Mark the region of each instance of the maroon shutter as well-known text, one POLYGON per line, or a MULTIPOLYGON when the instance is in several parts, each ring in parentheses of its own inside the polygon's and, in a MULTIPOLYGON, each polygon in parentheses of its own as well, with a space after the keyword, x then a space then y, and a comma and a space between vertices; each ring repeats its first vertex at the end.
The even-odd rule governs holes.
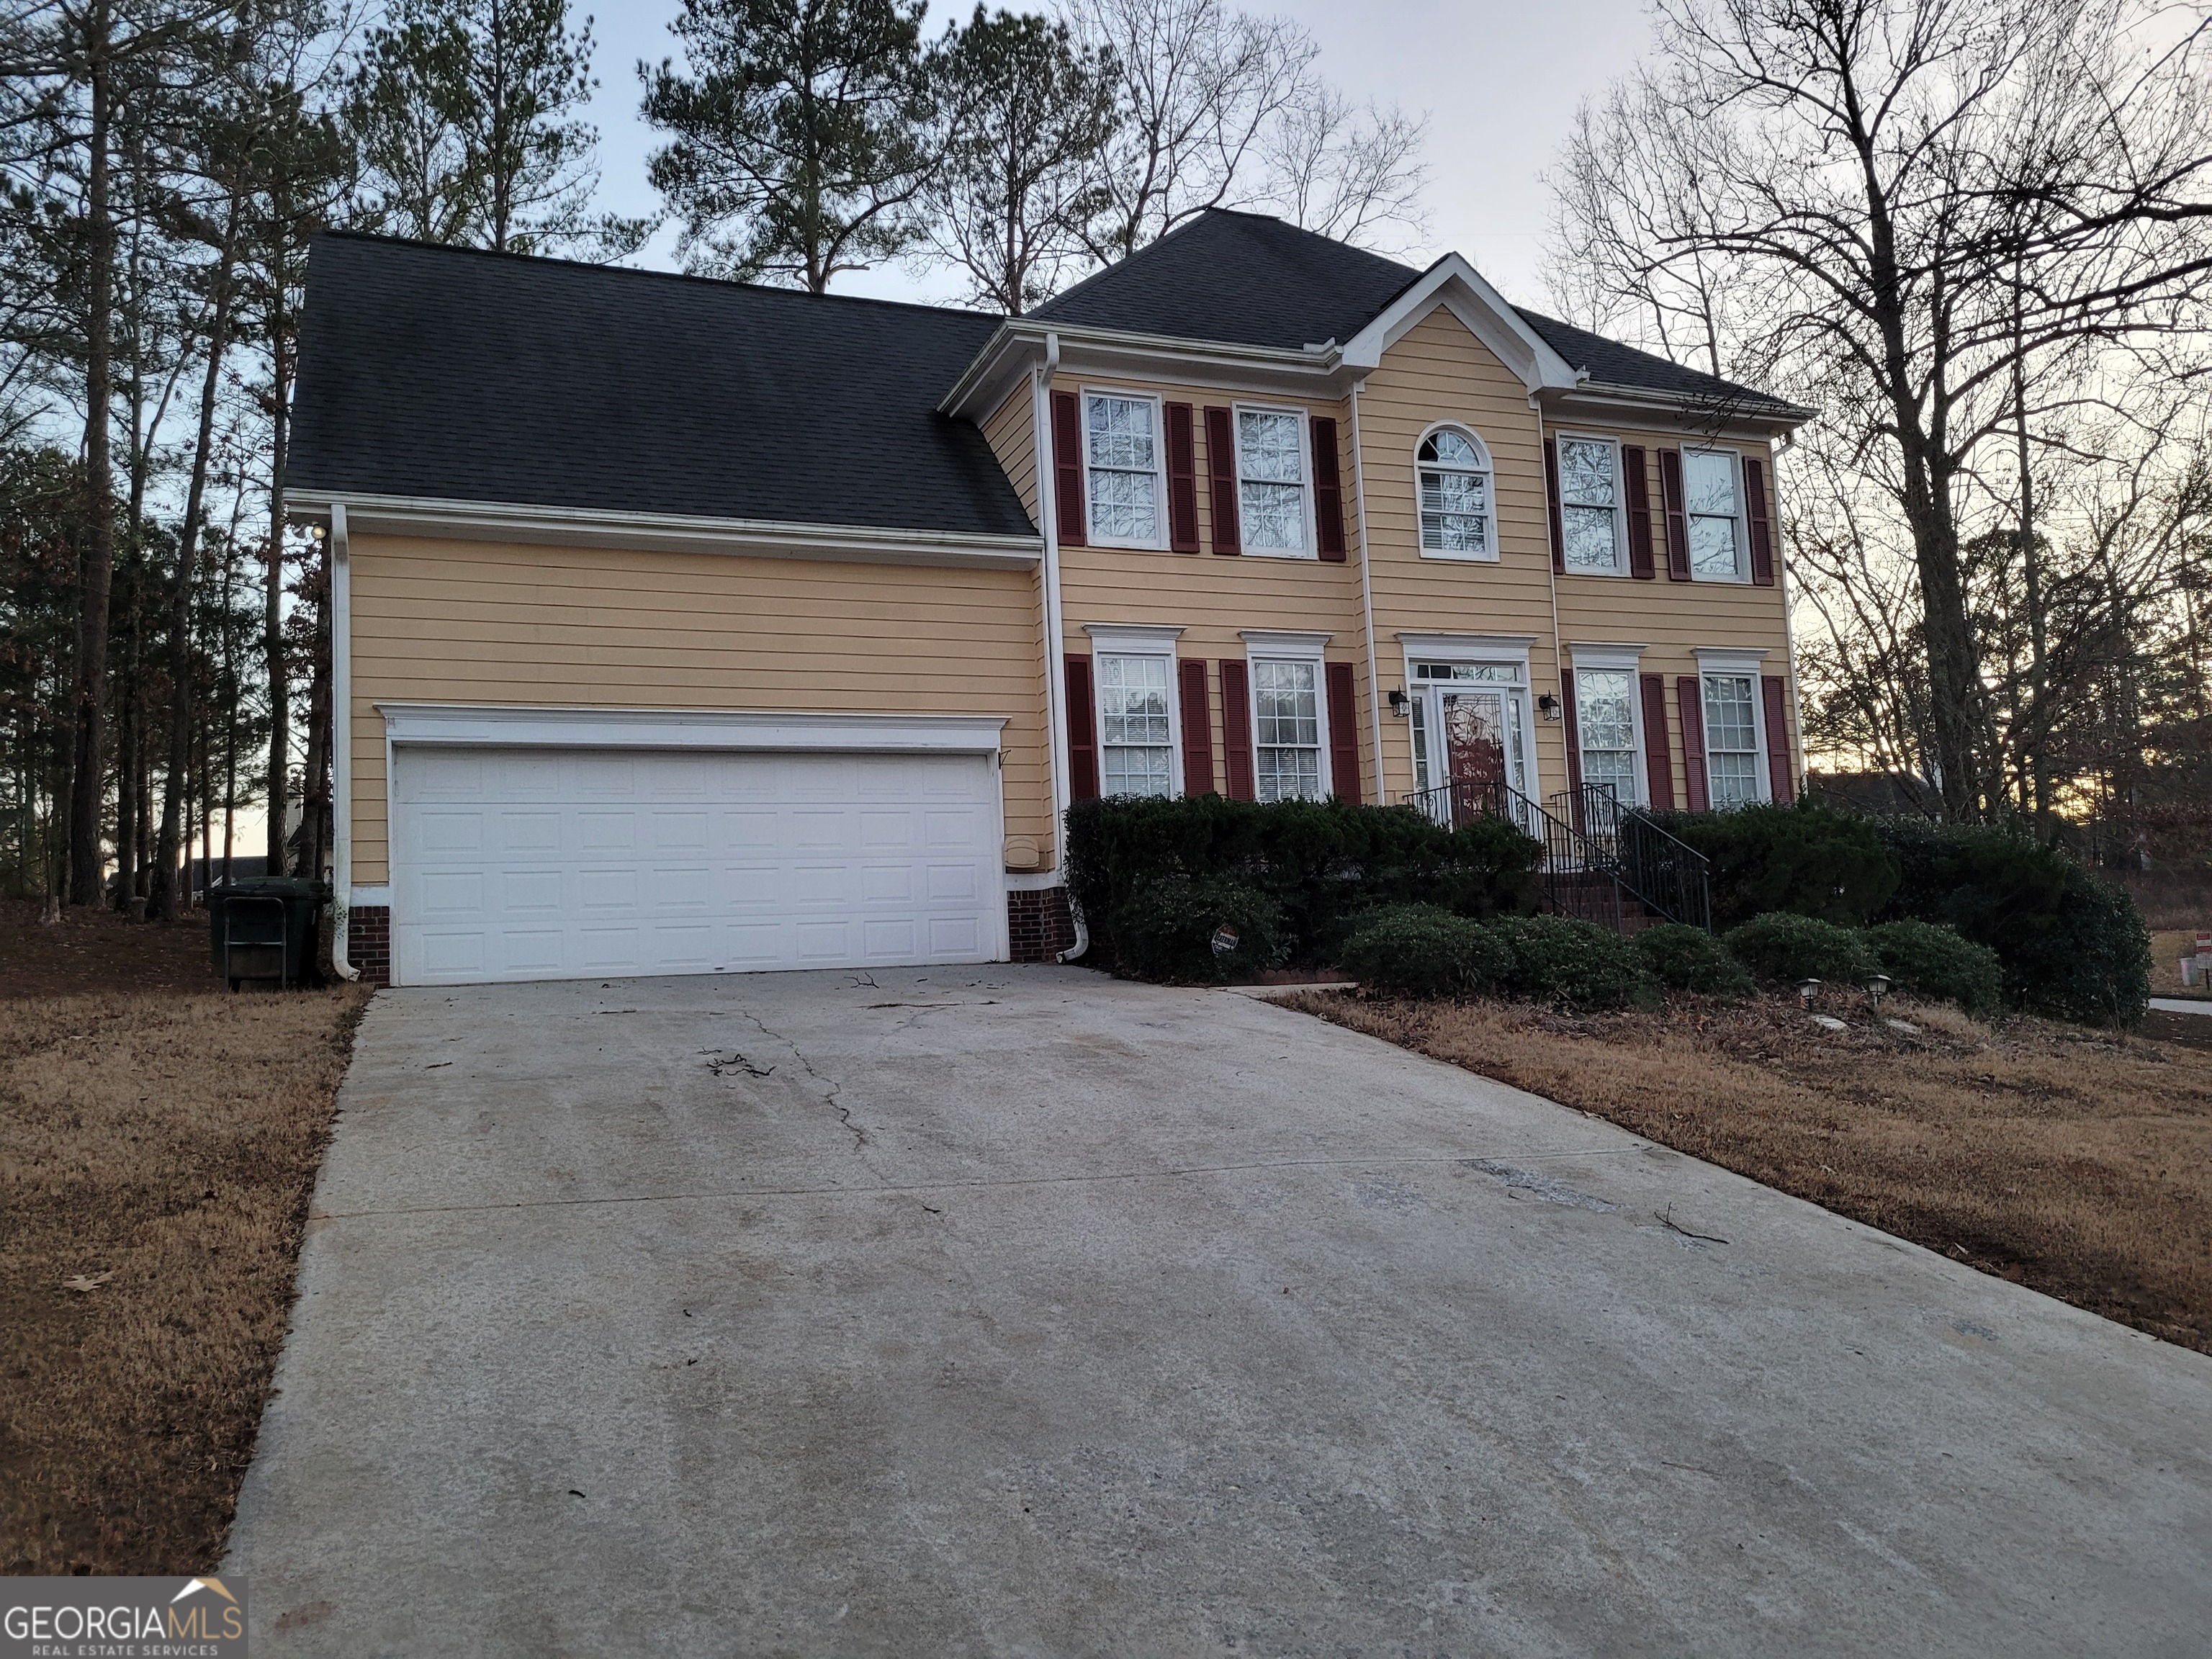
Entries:
POLYGON ((1187 795, 1199 795, 1215 792, 1211 711, 1206 667, 1204 659, 1187 659, 1178 664, 1181 684, 1181 723, 1183 749, 1184 792, 1187 795))
POLYGON ((1645 673, 1640 677, 1646 750, 1647 786, 1650 805, 1657 810, 1672 811, 1675 803, 1670 755, 1668 713, 1663 676, 1645 673))
POLYGON ((1070 797, 1076 801, 1098 798, 1100 789, 1091 659, 1084 654, 1068 653, 1065 660, 1069 762, 1070 797))
POLYGON ((1212 552, 1232 556, 1241 552, 1232 413, 1228 408, 1206 407, 1205 416, 1211 495, 1212 552))
POLYGON ((1255 798, 1254 771, 1247 664, 1237 660, 1223 660, 1219 665, 1224 715, 1224 759, 1228 794, 1233 799, 1249 800, 1255 798))
POLYGON ((1313 417, 1310 422, 1316 488, 1316 537, 1318 555, 1322 561, 1345 562, 1346 552, 1336 420, 1329 417, 1313 417))
POLYGON ((1777 804, 1789 804, 1794 798, 1795 773, 1791 759, 1790 737, 1785 709, 1784 681, 1778 676, 1762 676, 1771 798, 1777 804))
POLYGON ((1747 499, 1747 519, 1753 584, 1763 586, 1775 586, 1776 578, 1766 483, 1766 467, 1761 460, 1747 455, 1742 459, 1743 485, 1747 499))
POLYGON ((1637 446, 1624 446, 1621 452, 1627 513, 1630 572, 1632 577, 1651 580, 1656 575, 1645 448, 1637 446))
POLYGON ((1676 447, 1659 451, 1660 468, 1669 580, 1690 580, 1691 574, 1681 453, 1676 447))
POLYGON ((1193 406, 1185 403, 1168 403, 1164 406, 1168 467, 1168 496, 1170 549, 1175 552, 1195 554, 1200 550, 1197 511, 1196 477, 1193 406))
POLYGON ((1052 439, 1058 538, 1062 545, 1079 546, 1085 544, 1085 527, 1079 410, 1076 393, 1054 390, 1051 395, 1052 439))
POLYGON ((1562 675, 1563 713, 1567 772, 1570 788, 1576 799, 1576 806, 1578 817, 1581 781, 1577 675, 1570 669, 1562 675))
POLYGON ((1544 454, 1548 514, 1553 565, 1555 572, 1564 573, 1565 568, 1559 467, 1556 440, 1547 438, 1544 446, 1544 454))
POLYGON ((1682 731, 1687 805, 1690 811, 1708 811, 1710 805, 1705 770, 1701 697, 1701 678, 1697 676, 1684 676, 1677 679, 1677 703, 1682 731))
POLYGON ((1362 801, 1358 741, 1353 668, 1350 664, 1333 663, 1325 665, 1333 789, 1335 799, 1355 805, 1362 801))

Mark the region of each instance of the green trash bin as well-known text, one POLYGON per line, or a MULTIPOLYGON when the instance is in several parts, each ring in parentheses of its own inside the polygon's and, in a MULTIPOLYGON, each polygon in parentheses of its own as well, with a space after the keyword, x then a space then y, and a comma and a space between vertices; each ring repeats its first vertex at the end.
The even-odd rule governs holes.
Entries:
POLYGON ((273 981, 283 988, 309 984, 317 979, 315 958, 325 890, 321 884, 305 878, 257 876, 213 887, 208 896, 212 951, 216 971, 234 992, 246 980, 273 981))

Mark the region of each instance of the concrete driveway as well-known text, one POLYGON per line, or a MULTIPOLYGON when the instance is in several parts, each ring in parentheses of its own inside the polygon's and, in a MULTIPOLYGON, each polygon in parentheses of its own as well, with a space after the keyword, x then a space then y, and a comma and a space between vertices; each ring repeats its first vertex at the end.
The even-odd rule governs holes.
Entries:
POLYGON ((258 1655, 294 1654, 2203 1655, 2212 1627, 2212 1363, 2008 1285, 1561 1108, 1241 995, 1122 985, 1077 969, 945 969, 485 988, 379 995, 363 1028, 301 1261, 301 1298, 225 1568, 248 1580, 258 1655))

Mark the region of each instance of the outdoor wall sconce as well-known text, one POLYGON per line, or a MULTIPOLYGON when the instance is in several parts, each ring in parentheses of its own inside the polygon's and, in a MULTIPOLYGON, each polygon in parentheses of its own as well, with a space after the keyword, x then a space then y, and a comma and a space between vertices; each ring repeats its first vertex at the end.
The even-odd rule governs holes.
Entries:
POLYGON ((1405 718, 1408 716, 1410 709, 1410 699, 1404 689, 1393 689, 1389 694, 1389 702, 1391 712, 1395 717, 1405 718))
POLYGON ((1808 978, 1800 981, 1797 986, 1797 993, 1805 1008, 1809 1012, 1814 1005, 1823 982, 1817 978, 1808 978))
POLYGON ((1891 977, 1877 971, 1869 976, 1866 982, 1865 988, 1872 1006, 1878 1008, 1883 996, 1890 989, 1893 983, 1891 977))
POLYGON ((1562 718, 1562 708, 1559 699, 1553 694, 1540 694, 1537 699, 1537 706, 1546 721, 1557 722, 1562 718))

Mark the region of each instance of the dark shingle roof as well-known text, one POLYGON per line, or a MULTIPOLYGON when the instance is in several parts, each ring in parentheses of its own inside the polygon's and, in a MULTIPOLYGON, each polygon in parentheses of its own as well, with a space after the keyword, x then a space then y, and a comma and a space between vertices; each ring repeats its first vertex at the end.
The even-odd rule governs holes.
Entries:
POLYGON ((937 402, 990 337, 1000 319, 984 315, 335 234, 318 238, 311 252, 289 483, 299 489, 708 517, 1015 536, 1035 533, 1018 496, 975 425, 936 413, 937 402))
MULTIPOLYGON (((1297 349, 1328 341, 1348 342, 1424 273, 1409 266, 1267 216, 1210 209, 1133 256, 1099 272, 1034 312, 1039 319, 1174 337, 1297 349)), ((1777 410, 1790 408, 1778 400, 1516 307, 1516 311, 1562 358, 1598 381, 1777 410)))
POLYGON ((1595 382, 1680 394, 1686 398, 1736 404, 1749 409, 1795 411, 1792 406, 1764 393, 1686 367, 1662 357, 1621 343, 1516 306, 1516 311, 1567 364, 1586 372, 1595 382))
POLYGON ((1327 341, 1347 341, 1421 274, 1413 268, 1267 216, 1210 209, 1135 254, 1097 273, 1035 311, 1040 319, 1173 337, 1296 349, 1327 341))

